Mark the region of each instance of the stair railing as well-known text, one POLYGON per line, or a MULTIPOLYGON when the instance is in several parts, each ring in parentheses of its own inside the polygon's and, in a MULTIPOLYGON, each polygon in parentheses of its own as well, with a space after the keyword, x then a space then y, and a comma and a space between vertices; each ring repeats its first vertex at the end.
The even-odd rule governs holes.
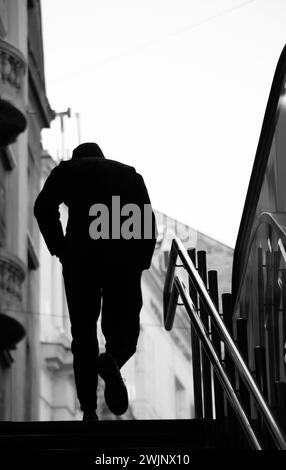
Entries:
POLYGON ((182 280, 175 273, 177 258, 179 257, 185 270, 187 271, 189 278, 197 292, 209 316, 235 367, 243 381, 255 403, 270 433, 277 448, 281 450, 286 450, 286 440, 274 418, 266 402, 252 377, 251 373, 248 368, 220 316, 207 290, 205 285, 197 271, 185 248, 179 239, 173 239, 164 288, 164 325, 166 330, 170 331, 173 326, 179 295, 184 305, 194 330, 199 339, 218 378, 241 425, 252 448, 260 451, 262 447, 242 406, 227 374, 222 365, 195 306, 182 280))

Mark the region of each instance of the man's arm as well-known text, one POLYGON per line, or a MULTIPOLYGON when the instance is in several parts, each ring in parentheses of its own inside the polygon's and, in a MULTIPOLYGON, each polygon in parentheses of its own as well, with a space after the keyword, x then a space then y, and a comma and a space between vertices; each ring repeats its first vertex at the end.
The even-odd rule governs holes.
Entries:
MULTIPOLYGON (((142 251, 143 257, 143 269, 147 269, 150 267, 154 250, 155 249, 156 241, 158 234, 156 221, 155 216, 152 209, 152 238, 143 239, 143 247, 142 251)), ((143 177, 137 172, 137 182, 135 192, 136 196, 136 201, 141 208, 143 214, 144 211, 144 205, 146 204, 150 205, 151 210, 152 208, 150 199, 143 177)), ((142 231, 142 238, 144 235, 144 231, 142 231)), ((143 227, 144 222, 143 220, 142 227, 143 227)))
POLYGON ((63 201, 63 192, 64 182, 62 172, 62 166, 61 164, 52 170, 35 202, 34 209, 34 214, 37 220, 41 232, 48 248, 51 254, 60 257, 63 249, 64 240, 64 236, 60 218, 59 206, 63 201))

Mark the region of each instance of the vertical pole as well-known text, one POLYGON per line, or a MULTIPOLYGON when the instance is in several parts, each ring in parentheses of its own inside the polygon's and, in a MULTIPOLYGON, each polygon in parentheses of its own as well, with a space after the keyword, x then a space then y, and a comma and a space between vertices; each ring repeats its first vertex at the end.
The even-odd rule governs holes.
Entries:
POLYGON ((255 368, 257 385, 258 385, 266 400, 268 399, 267 384, 266 363, 265 352, 265 348, 262 346, 256 346, 254 349, 255 364, 255 368))
POLYGON ((284 360, 284 374, 286 371, 286 271, 282 271, 282 336, 283 352, 282 352, 284 360))
POLYGON ((258 324, 259 330, 259 343, 260 347, 265 345, 265 340, 264 319, 265 315, 264 308, 264 287, 263 264, 263 252, 261 247, 259 247, 258 250, 258 300, 259 326, 258 324))
POLYGON ((274 348, 274 360, 275 382, 280 380, 280 349, 279 326, 279 315, 281 296, 281 291, 278 283, 279 273, 279 268, 280 264, 281 256, 279 251, 274 251, 273 254, 273 326, 274 348))
POLYGON ((282 428, 285 433, 286 431, 286 382, 276 381, 275 384, 277 408, 279 410, 277 414, 278 421, 282 428))
MULTIPOLYGON (((194 329, 191 324, 191 342, 192 352, 193 374, 194 402, 195 414, 195 419, 203 418, 202 390, 201 362, 201 356, 200 343, 194 329)), ((197 292, 190 279, 189 282, 189 290, 190 296, 193 302, 196 309, 198 310, 198 297, 197 292)), ((188 250, 188 254, 194 265, 196 268, 196 251, 197 250, 193 249, 188 250)))
MULTIPOLYGON (((237 344, 241 353, 243 358, 248 366, 248 345, 247 322, 247 318, 239 318, 236 320, 237 340, 237 344)), ((245 411, 250 419, 250 395, 248 390, 240 376, 238 377, 239 391, 240 399, 245 411)), ((244 448, 249 446, 246 441, 244 433, 240 429, 238 434, 239 436, 240 445, 244 448)))
MULTIPOLYGON (((223 319, 226 326, 232 338, 233 338, 233 304, 232 295, 229 293, 223 293, 222 296, 222 303, 223 319)), ((237 445, 237 419, 235 413, 233 409, 227 399, 227 404, 226 408, 227 412, 227 425, 228 437, 231 448, 235 448, 237 445)), ((235 368, 232 360, 229 354, 225 348, 224 354, 225 368, 232 385, 236 390, 235 375, 235 368)))
MULTIPOLYGON (((237 343, 239 347, 241 353, 247 365, 248 365, 248 346, 247 323, 247 319, 243 318, 238 318, 236 322, 237 330, 237 343)), ((249 393, 243 381, 239 377, 239 388, 241 400, 244 406, 245 411, 249 416, 250 412, 250 400, 249 393)))
MULTIPOLYGON (((204 409, 204 415, 205 419, 212 419, 212 394, 211 373, 211 369, 209 360, 204 351, 202 349, 202 360, 203 382, 203 387, 204 409)), ((207 287, 207 280, 206 257, 206 251, 198 251, 197 255, 198 259, 198 271, 202 279, 207 287)), ((200 314, 201 319, 209 336, 209 320, 208 315, 203 303, 200 298, 199 302, 200 314)))
POLYGON ((65 154, 65 135, 64 120, 64 116, 71 117, 71 109, 69 108, 68 107, 67 111, 61 112, 56 113, 56 116, 60 118, 61 139, 62 147, 62 155, 61 160, 65 160, 66 155, 65 154))
POLYGON ((272 253, 269 249, 266 252, 266 273, 265 306, 265 321, 266 325, 267 335, 266 351, 268 364, 269 374, 269 403, 270 407, 274 408, 276 403, 275 396, 276 398, 274 382, 275 384, 275 354, 274 343, 275 339, 274 336, 273 313, 273 308, 272 304, 273 298, 273 272, 272 253))
POLYGON ((80 121, 80 116, 79 112, 76 112, 75 115, 77 122, 77 126, 78 140, 78 144, 81 144, 81 136, 80 121))
MULTIPOLYGON (((267 388, 267 377, 266 366, 265 347, 261 346, 256 346, 254 349, 255 371, 256 380, 257 384, 264 396, 267 402, 268 395, 267 388)), ((264 423, 264 420, 258 412, 258 428, 260 431, 264 446, 267 448, 269 447, 269 434, 267 429, 264 423)))
MULTIPOLYGON (((223 319, 226 326, 232 338, 233 338, 233 323, 232 319, 233 311, 232 299, 232 295, 228 293, 224 293, 226 294, 222 294, 222 301, 223 319)), ((235 388, 235 370, 233 362, 228 352, 225 349, 225 368, 228 375, 234 388, 235 388)))
MULTIPOLYGON (((223 421, 224 417, 224 396, 222 388, 218 379, 214 372, 214 381, 215 405, 216 419, 223 421)), ((218 311, 219 309, 218 284, 217 275, 217 271, 209 271, 208 274, 209 288, 209 292, 210 296, 216 307, 218 311)), ((221 343, 220 338, 214 326, 212 324, 211 330, 212 340, 215 350, 221 363, 221 343)))
POLYGON ((65 144, 64 127, 64 117, 62 113, 60 116, 60 121, 61 137, 62 155, 61 160, 65 160, 65 144))

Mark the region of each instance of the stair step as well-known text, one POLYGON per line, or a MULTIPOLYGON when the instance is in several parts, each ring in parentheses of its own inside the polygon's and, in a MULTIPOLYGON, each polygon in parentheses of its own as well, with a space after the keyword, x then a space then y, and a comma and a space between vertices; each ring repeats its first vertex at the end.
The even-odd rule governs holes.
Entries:
POLYGON ((194 420, 149 420, 123 421, 112 421, 85 422, 75 421, 51 422, 0 422, 0 448, 7 448, 32 450, 51 449, 81 449, 100 450, 109 449, 162 448, 201 448, 204 443, 204 430, 202 421, 194 420))
POLYGON ((114 462, 122 467, 126 466, 123 459, 120 463, 119 457, 129 457, 128 466, 135 464, 146 464, 156 466, 165 465, 169 458, 169 464, 193 464, 197 462, 200 466, 204 460, 213 464, 218 455, 218 449, 222 450, 226 448, 225 434, 221 432, 220 424, 213 420, 196 420, 124 420, 91 422, 73 421, 51 422, 0 422, 0 448, 1 458, 8 459, 9 463, 36 463, 40 465, 47 462, 50 466, 56 463, 71 463, 79 465, 84 464, 113 464, 112 458, 118 459, 114 462), (214 437, 216 442, 216 449, 211 443, 210 436, 214 437))

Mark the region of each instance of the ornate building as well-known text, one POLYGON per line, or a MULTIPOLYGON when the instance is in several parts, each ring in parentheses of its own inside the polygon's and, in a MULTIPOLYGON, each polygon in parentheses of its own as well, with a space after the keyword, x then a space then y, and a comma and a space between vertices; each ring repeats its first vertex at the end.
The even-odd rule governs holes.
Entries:
POLYGON ((34 221, 32 209, 35 196, 39 192, 40 177, 41 129, 49 125, 54 116, 47 99, 45 89, 40 2, 36 0, 0 0, 0 333, 0 420, 38 420, 39 368, 39 294, 38 252, 39 236, 34 221))

